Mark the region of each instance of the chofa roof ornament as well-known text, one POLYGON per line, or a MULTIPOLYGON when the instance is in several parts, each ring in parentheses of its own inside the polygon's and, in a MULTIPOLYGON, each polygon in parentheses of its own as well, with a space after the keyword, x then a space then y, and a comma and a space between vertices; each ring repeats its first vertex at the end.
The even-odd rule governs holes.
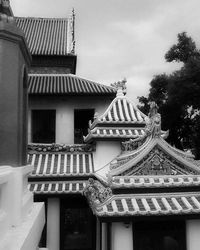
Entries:
POLYGON ((14 19, 12 11, 10 5, 10 1, 8 0, 0 0, 0 21, 9 22, 14 22, 14 19))
POLYGON ((145 131, 147 135, 150 135, 155 138, 156 137, 160 137, 162 135, 161 126, 161 116, 158 112, 158 106, 155 102, 151 102, 150 105, 150 110, 148 115, 149 119, 146 120, 146 127, 145 131))
POLYGON ((123 96, 124 94, 125 92, 126 94, 126 88, 127 90, 126 83, 127 81, 125 77, 123 80, 112 83, 111 86, 117 89, 117 96, 123 96))

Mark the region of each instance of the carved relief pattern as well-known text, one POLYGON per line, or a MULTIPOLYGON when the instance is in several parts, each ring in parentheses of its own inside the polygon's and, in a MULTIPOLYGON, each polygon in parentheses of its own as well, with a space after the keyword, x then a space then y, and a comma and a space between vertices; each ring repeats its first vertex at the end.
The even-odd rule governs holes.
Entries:
POLYGON ((121 150, 124 151, 133 151, 140 147, 142 145, 143 145, 146 139, 146 136, 142 138, 133 139, 129 139, 131 140, 123 142, 121 144, 121 150))
POLYGON ((175 159, 168 155, 162 151, 156 146, 153 150, 137 164, 131 168, 121 174, 122 175, 168 175, 189 174, 198 174, 198 172, 190 169, 188 168, 184 165, 180 163, 175 159))
POLYGON ((95 181, 93 178, 89 178, 88 182, 84 190, 83 189, 83 194, 86 196, 90 203, 93 208, 93 205, 99 205, 104 202, 111 197, 112 193, 111 189, 108 187, 104 187, 99 181, 95 181))
POLYGON ((28 145, 28 149, 29 151, 44 152, 91 152, 95 151, 95 144, 77 144, 73 145, 57 144, 30 144, 28 145))

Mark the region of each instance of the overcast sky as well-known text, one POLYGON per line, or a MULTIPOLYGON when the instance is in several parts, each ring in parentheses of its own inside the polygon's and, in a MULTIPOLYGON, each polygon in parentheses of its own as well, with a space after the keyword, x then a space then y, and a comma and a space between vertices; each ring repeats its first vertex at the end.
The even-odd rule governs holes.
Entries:
POLYGON ((135 101, 137 96, 145 95, 148 93, 149 83, 154 75, 165 72, 170 72, 174 69, 181 66, 171 63, 166 63, 164 59, 164 55, 171 45, 176 42, 177 33, 185 31, 193 38, 200 48, 200 0, 56 0, 10 0, 13 11, 15 16, 61 17, 68 17, 71 13, 72 8, 75 7, 76 17, 76 52, 78 57, 77 70, 77 75, 92 80, 107 84, 126 78, 127 80, 128 95, 135 101))

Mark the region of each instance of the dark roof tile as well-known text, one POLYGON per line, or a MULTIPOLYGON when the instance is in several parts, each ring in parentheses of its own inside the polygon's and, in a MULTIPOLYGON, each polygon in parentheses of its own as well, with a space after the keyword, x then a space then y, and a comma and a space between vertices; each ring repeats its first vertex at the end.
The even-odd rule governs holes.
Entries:
POLYGON ((116 90, 112 87, 107 86, 88 80, 81 78, 71 74, 29 74, 29 94, 45 94, 52 95, 50 94, 72 95, 77 94, 84 95, 91 94, 89 95, 111 94, 115 94, 116 90))
POLYGON ((70 52, 68 48, 69 47, 67 41, 69 32, 68 27, 69 19, 65 18, 40 18, 20 17, 16 17, 15 19, 18 27, 23 30, 29 48, 32 55, 57 55, 61 56, 66 55, 70 52))

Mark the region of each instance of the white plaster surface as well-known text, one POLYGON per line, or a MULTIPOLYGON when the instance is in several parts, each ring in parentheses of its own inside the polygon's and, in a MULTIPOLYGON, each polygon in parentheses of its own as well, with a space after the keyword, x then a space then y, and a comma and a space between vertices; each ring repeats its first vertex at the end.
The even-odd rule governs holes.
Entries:
POLYGON ((60 249, 60 205, 59 198, 50 198, 48 199, 47 210, 47 248, 50 250, 56 250, 60 249))
POLYGON ((112 240, 112 250, 133 250, 133 237, 132 228, 132 224, 129 225, 129 227, 126 227, 124 223, 118 222, 113 222, 112 225, 111 242, 112 240))
POLYGON ((108 105, 110 104, 111 98, 105 99, 105 97, 81 96, 72 96, 74 97, 67 96, 64 97, 58 97, 60 98, 54 97, 50 98, 46 97, 39 98, 39 97, 30 98, 29 101, 28 129, 28 141, 31 142, 31 110, 38 109, 51 109, 56 110, 56 143, 65 144, 74 144, 74 109, 93 109, 100 114, 104 112, 108 105))
POLYGON ((186 223, 186 236, 187 250, 199 250, 200 248, 200 220, 187 220, 186 223))
POLYGON ((11 250, 36 250, 38 246, 42 231, 45 222, 45 218, 44 203, 34 203, 33 207, 31 212, 19 227, 13 227, 10 233, 12 241, 11 242, 11 250))
POLYGON ((102 170, 98 172, 99 174, 104 175, 108 172, 108 170, 105 166, 109 163, 117 156, 120 154, 121 150, 120 142, 116 141, 97 141, 96 146, 96 150, 94 153, 94 163, 95 171, 102 170))
POLYGON ((27 183, 27 176, 32 170, 32 166, 26 166, 15 168, 8 166, 0 166, 0 250, 36 250, 40 239, 44 224, 45 220, 44 209, 44 203, 33 203, 33 194, 28 190, 27 183))

